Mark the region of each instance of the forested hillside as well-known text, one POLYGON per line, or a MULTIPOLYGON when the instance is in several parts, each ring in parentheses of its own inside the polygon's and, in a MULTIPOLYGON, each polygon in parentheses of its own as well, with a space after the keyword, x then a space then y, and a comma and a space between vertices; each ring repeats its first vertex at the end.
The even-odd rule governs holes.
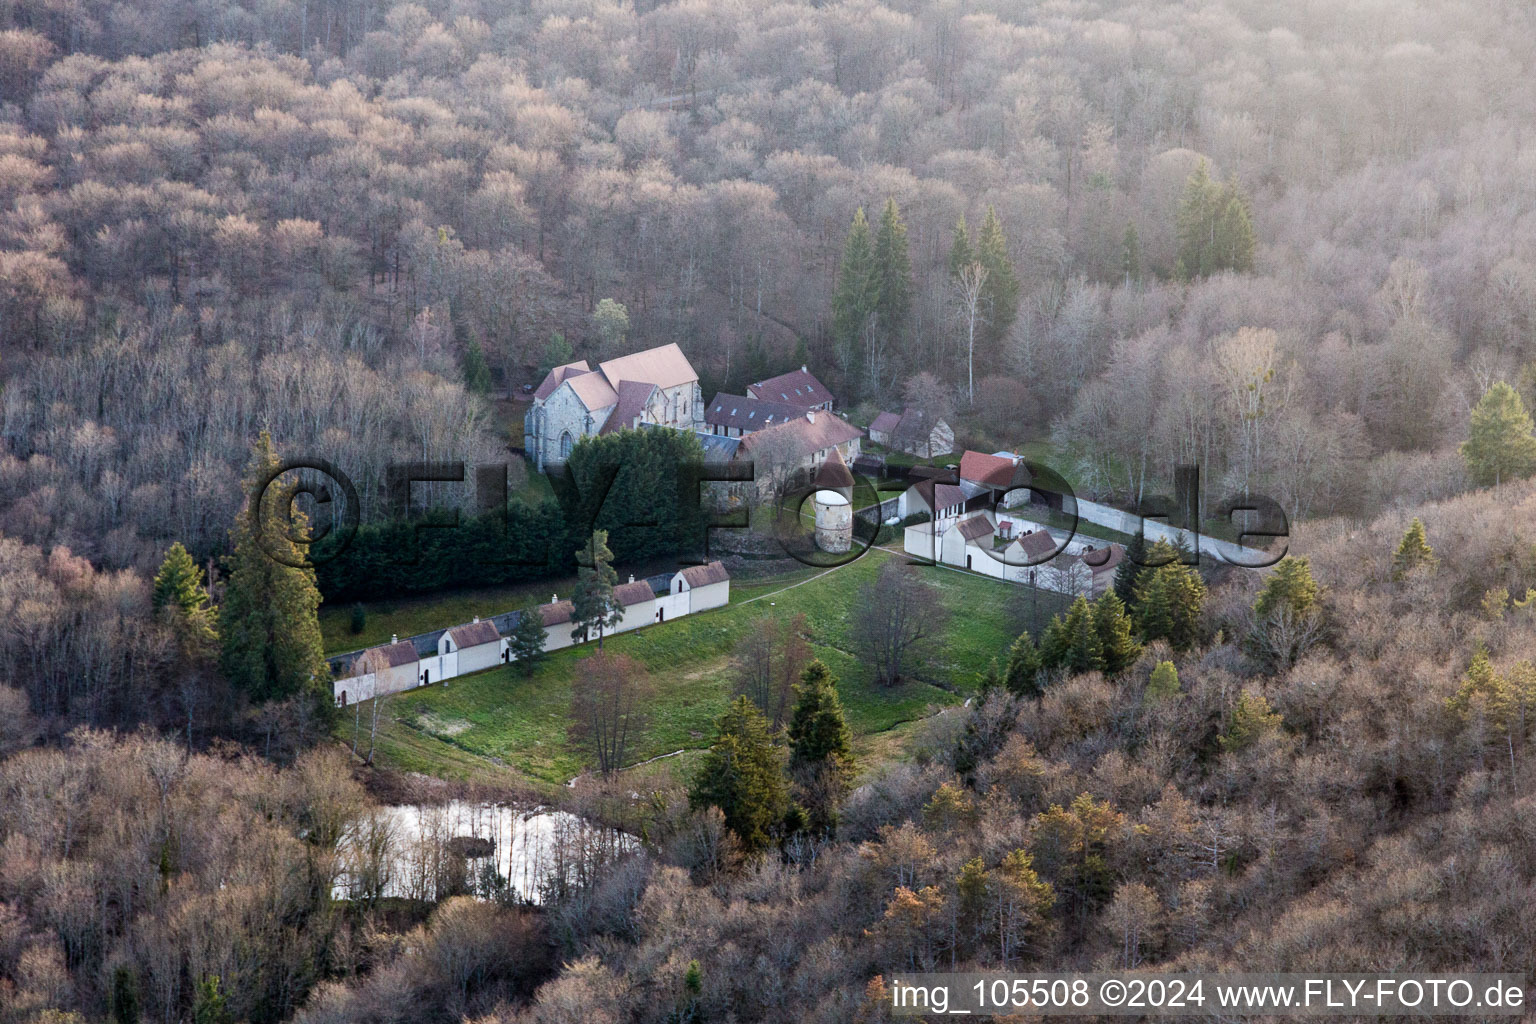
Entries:
POLYGON ((463 393, 472 348, 511 387, 531 379, 548 351, 604 355, 590 312, 607 296, 626 305, 632 330, 609 347, 678 340, 715 385, 787 367, 798 336, 845 401, 890 400, 915 369, 963 383, 968 367, 947 268, 956 221, 978 228, 993 208, 1020 284, 1017 312, 983 333, 971 427, 1002 443, 1049 431, 1090 444, 1086 473, 1099 489, 1133 490, 1198 457, 1211 479, 1263 484, 1293 512, 1358 511, 1462 486, 1453 453, 1469 404, 1496 375, 1519 380, 1536 330, 1536 241, 1532 240, 1531 11, 1522 5, 1372 4, 733 4, 79 4, 9 3, 0 37, 5 459, 0 468, 6 534, 46 546, 62 543, 111 567, 148 566, 172 537, 205 551, 221 543, 238 465, 258 424, 286 450, 329 457, 371 488, 388 457, 476 459, 505 451, 482 403, 463 393), (913 266, 909 316, 839 336, 832 306, 845 233, 861 205, 873 223, 889 198, 904 218, 913 266), (1180 209, 1200 160, 1252 213, 1251 271, 1181 263, 1180 209), (1263 376, 1265 417, 1249 423, 1231 394, 1263 376))
POLYGON ((573 844, 567 868, 592 880, 543 913, 460 898, 408 913, 377 898, 386 851, 403 848, 449 892, 467 889, 437 834, 416 845, 386 828, 337 755, 314 752, 283 768, 225 748, 187 758, 175 742, 78 730, 60 749, 31 750, 26 704, 0 703, 0 1019, 31 1022, 44 1006, 137 1019, 301 1020, 307 1024, 476 1020, 546 1024, 606 1022, 889 1020, 878 1000, 891 971, 977 968, 1525 972, 1532 943, 1533 856, 1530 735, 1536 724, 1533 491, 1527 483, 1423 508, 1420 548, 1403 516, 1308 526, 1297 539, 1310 553, 1309 634, 1279 659, 1267 641, 1286 617, 1261 616, 1260 578, 1244 573, 1215 588, 1187 651, 1155 642, 1123 673, 1054 671, 1039 698, 995 689, 969 709, 934 719, 913 762, 876 766, 839 807, 836 839, 802 840, 752 859, 716 808, 691 809, 677 788, 631 800, 628 779, 605 810, 645 837, 644 850, 616 864, 573 844), (340 883, 361 903, 329 905, 323 895, 340 883))
POLYGON ((1529 971, 1536 895, 1530 736, 1536 732, 1536 431, 1536 6, 1511 0, 782 0, 153 0, 5 0, 0 5, 0 1023, 596 1024, 885 1020, 889 975, 918 968, 1529 971), (649 627, 693 661, 563 652, 554 670, 529 659, 454 689, 463 722, 406 693, 336 711, 317 608, 325 595, 351 601, 351 638, 443 628, 431 591, 516 584, 582 603, 581 623, 615 613, 614 581, 684 547, 699 522, 674 481, 701 446, 687 433, 626 431, 577 442, 571 487, 530 474, 520 456, 528 397, 550 367, 674 343, 698 371, 705 399, 806 364, 856 427, 907 408, 950 422, 961 450, 1045 453, 1085 496, 1125 503, 1172 488, 1176 467, 1198 464, 1206 509, 1231 492, 1272 496, 1291 518, 1290 555, 1270 572, 1123 562, 1109 594, 1031 609, 1028 591, 972 576, 942 601, 894 552, 842 608, 819 590, 812 620, 771 599, 812 572, 742 583, 729 609, 649 627), (493 870, 470 877, 464 835, 396 833, 382 804, 527 798, 487 732, 524 739, 564 776, 609 727, 593 777, 540 791, 581 819, 554 838, 537 908, 493 870), (284 458, 328 459, 355 481, 362 527, 353 549, 317 573, 269 556, 310 550, 283 508, 239 518, 248 485, 284 458), (404 504, 466 514, 463 532, 422 533, 390 499, 388 466, 403 462, 509 463, 509 510, 477 506, 474 487, 420 487, 404 504), (393 773, 373 756, 415 729, 496 784, 489 792, 393 773), (683 758, 628 764, 649 714, 683 758), (541 670, 537 729, 497 718, 541 670), (933 647, 1006 631, 1011 647, 932 658, 933 647), (918 661, 942 708, 898 687, 918 661), (702 732, 704 675, 729 712, 702 732), (429 594, 396 620, 370 604, 429 594), (421 884, 391 889, 393 855, 421 884))

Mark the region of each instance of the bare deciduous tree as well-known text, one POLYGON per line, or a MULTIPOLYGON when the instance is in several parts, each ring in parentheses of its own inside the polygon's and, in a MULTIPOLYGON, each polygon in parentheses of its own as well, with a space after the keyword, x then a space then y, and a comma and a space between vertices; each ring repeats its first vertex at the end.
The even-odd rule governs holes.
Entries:
POLYGON ((873 669, 876 685, 897 686, 913 666, 920 663, 942 633, 947 619, 947 611, 934 588, 922 580, 914 570, 895 558, 883 564, 875 580, 861 588, 857 608, 852 611, 854 642, 859 652, 873 669))
POLYGON ((631 743, 643 729, 652 688, 649 677, 640 663, 625 655, 601 652, 581 661, 572 683, 570 735, 590 751, 602 775, 611 776, 625 766, 631 743))
POLYGON ((784 621, 765 614, 757 619, 738 643, 732 655, 733 693, 747 695, 764 712, 775 730, 782 726, 793 697, 793 689, 811 656, 809 645, 804 638, 807 630, 806 617, 802 612, 784 621))
POLYGON ((954 278, 953 287, 957 311, 966 333, 967 369, 967 394, 968 404, 975 404, 975 381, 974 362, 977 331, 985 316, 983 299, 988 270, 981 262, 973 262, 961 268, 954 278))

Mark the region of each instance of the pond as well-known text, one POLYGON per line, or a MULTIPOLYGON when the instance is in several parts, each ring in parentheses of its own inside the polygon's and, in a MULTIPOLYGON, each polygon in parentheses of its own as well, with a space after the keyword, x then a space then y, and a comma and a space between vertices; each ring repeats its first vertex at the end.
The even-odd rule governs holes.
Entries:
POLYGON ((639 846, 635 837, 560 809, 453 801, 444 804, 384 806, 357 822, 342 849, 344 869, 335 886, 336 898, 396 897, 435 900, 458 893, 519 902, 540 903, 591 884, 600 868, 639 846))

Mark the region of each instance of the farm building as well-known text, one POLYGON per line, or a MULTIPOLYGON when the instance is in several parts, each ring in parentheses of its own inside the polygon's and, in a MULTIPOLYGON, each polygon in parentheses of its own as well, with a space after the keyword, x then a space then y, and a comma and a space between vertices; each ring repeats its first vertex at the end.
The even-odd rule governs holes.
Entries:
POLYGON ((647 625, 655 621, 656 606, 655 608, 656 595, 650 584, 644 580, 637 582, 632 574, 627 582, 614 587, 614 598, 622 609, 620 621, 613 631, 618 632, 647 625))
POLYGON ((953 451, 954 441, 953 428, 942 418, 930 418, 924 411, 908 408, 899 417, 884 411, 872 422, 870 430, 871 439, 888 447, 923 458, 930 458, 949 454, 953 451), (877 430, 883 439, 875 438, 877 430))
POLYGON ((354 661, 355 675, 350 678, 337 679, 335 683, 337 701, 343 705, 350 700, 360 700, 410 689, 420 684, 418 651, 410 641, 400 641, 395 636, 390 643, 363 651, 354 661))
POLYGON ((871 442, 882 445, 891 446, 895 429, 900 420, 900 416, 894 413, 882 411, 874 418, 868 429, 868 435, 871 442))
POLYGON ((573 645, 577 642, 572 636, 571 624, 574 618, 574 603, 570 600, 559 600, 557 595, 552 595, 551 603, 539 606, 536 610, 546 630, 545 650, 550 651, 562 649, 573 645))
POLYGON ((453 659, 451 672, 446 665, 440 675, 463 675, 493 667, 499 662, 503 637, 491 621, 476 618, 473 622, 450 628, 439 639, 439 657, 443 659, 453 659))
POLYGON ((730 577, 720 561, 713 561, 705 565, 692 566, 675 574, 673 578, 673 594, 688 594, 690 614, 722 606, 729 602, 730 577))
POLYGON ((963 481, 959 483, 943 482, 937 478, 918 481, 901 494, 897 504, 897 515, 904 517, 927 513, 935 525, 937 533, 941 534, 964 513, 985 508, 989 504, 987 491, 979 486, 963 481))
POLYGON ((940 540, 941 561, 979 571, 986 568, 975 564, 978 557, 990 560, 990 556, 984 553, 993 549, 994 525, 985 512, 977 512, 957 521, 952 528, 944 532, 940 540))
POLYGON ((1023 461, 1002 453, 990 455, 968 450, 962 454, 959 471, 961 481, 984 487, 1000 496, 1009 492, 1029 488, 1031 476, 1023 461))

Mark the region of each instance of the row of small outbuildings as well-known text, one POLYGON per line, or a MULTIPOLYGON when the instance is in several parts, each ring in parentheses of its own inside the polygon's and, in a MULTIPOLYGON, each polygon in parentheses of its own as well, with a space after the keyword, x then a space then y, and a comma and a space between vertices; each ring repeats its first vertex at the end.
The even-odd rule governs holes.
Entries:
MULTIPOLYGON (((521 612, 513 611, 402 639, 394 636, 390 643, 330 658, 334 698, 338 706, 433 684, 511 663, 514 659, 508 638, 520 621, 521 612)), ((613 589, 616 602, 622 611, 619 622, 609 633, 623 632, 727 605, 730 597, 730 575, 721 563, 716 561, 638 580, 633 577, 613 589)), ((553 595, 550 602, 533 608, 545 629, 545 651, 559 650, 584 641, 573 638, 573 601, 553 595)))

